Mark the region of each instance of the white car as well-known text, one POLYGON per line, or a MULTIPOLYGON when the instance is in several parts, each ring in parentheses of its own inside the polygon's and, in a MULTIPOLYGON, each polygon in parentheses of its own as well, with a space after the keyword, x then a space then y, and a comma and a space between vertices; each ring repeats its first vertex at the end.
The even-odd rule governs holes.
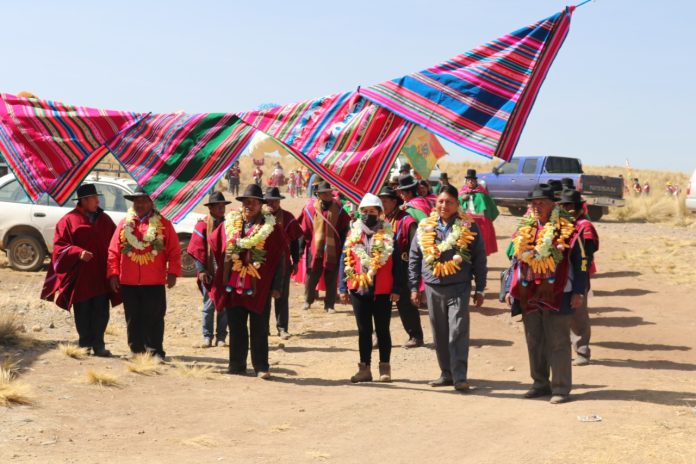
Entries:
POLYGON ((686 198, 685 202, 686 208, 692 212, 696 213, 696 170, 694 170, 690 179, 687 189, 686 198))
MULTIPOLYGON (((0 178, 0 249, 6 252, 11 267, 16 270, 25 271, 37 271, 43 267, 45 258, 52 253, 53 239, 56 225, 60 218, 73 208, 73 203, 67 203, 63 208, 46 194, 37 203, 33 204, 12 173, 0 178)), ((134 180, 100 176, 97 178, 89 176, 84 181, 96 185, 97 190, 101 195, 101 206, 116 224, 127 215, 128 203, 123 196, 132 193, 136 186, 134 180)), ((196 223, 203 215, 191 213, 178 224, 174 224, 182 249, 182 267, 184 276, 195 276, 195 268, 193 260, 185 251, 196 223)))

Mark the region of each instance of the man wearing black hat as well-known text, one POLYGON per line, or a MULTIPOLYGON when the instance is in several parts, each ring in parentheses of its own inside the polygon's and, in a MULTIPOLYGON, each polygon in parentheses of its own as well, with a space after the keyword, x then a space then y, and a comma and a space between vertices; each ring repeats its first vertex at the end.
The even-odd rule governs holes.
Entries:
POLYGON ((333 190, 328 182, 322 180, 313 191, 317 199, 304 208, 299 219, 303 234, 307 257, 306 264, 307 273, 305 281, 305 301, 303 309, 307 311, 316 298, 316 289, 321 277, 324 277, 326 292, 324 303, 325 312, 333 313, 337 294, 338 276, 338 268, 344 242, 350 228, 350 218, 341 205, 333 196, 333 190))
POLYGON ((439 182, 433 189, 435 194, 438 195, 446 186, 450 185, 448 177, 448 175, 446 172, 442 172, 439 178, 439 182))
POLYGON ((251 183, 237 200, 243 203, 240 211, 231 211, 226 215, 224 224, 213 231, 210 243, 217 266, 211 290, 211 296, 218 311, 226 310, 229 329, 229 374, 245 375, 249 350, 251 351, 251 361, 257 377, 265 380, 270 378, 268 355, 268 322, 271 297, 276 299, 281 296, 285 257, 287 246, 283 233, 270 212, 262 209, 265 201, 261 187, 251 183))
POLYGON ((109 251, 107 275, 113 291, 122 291, 127 328, 128 344, 133 354, 150 353, 162 361, 165 357, 163 342, 166 310, 167 306, 165 285, 172 289, 181 273, 181 250, 178 237, 171 222, 162 216, 154 207, 153 201, 141 186, 130 195, 124 195, 125 199, 133 203, 126 216, 119 224, 111 240, 109 251))
POLYGON ((497 251, 497 240, 493 221, 498 217, 499 212, 495 203, 484 186, 478 183, 477 173, 475 169, 468 169, 465 179, 465 184, 459 191, 459 198, 462 209, 473 216, 479 227, 484 243, 487 257, 497 251))
POLYGON ((550 403, 556 404, 568 401, 572 383, 570 326, 573 312, 582 306, 587 286, 589 266, 580 241, 571 238, 575 230, 572 217, 555 203, 554 189, 547 184, 538 184, 528 195, 527 200, 530 204, 530 214, 524 218, 516 233, 512 284, 505 301, 512 305, 513 312, 522 313, 529 356, 531 376, 534 382, 531 389, 525 394, 526 399, 551 395, 550 403), (548 247, 548 255, 541 254, 534 248, 541 234, 552 233, 548 247), (545 255, 554 261, 552 268, 537 265, 545 255))
MULTIPOLYGON (((193 258, 197 273, 197 283, 203 296, 202 325, 203 341, 200 347, 206 348, 213 346, 213 338, 215 315, 216 311, 213 302, 209 296, 210 287, 215 271, 215 264, 213 255, 207 240, 212 236, 212 232, 224 222, 226 205, 230 204, 221 192, 211 192, 207 203, 203 205, 209 209, 209 215, 197 222, 187 248, 188 254, 193 258)), ((226 312, 222 311, 217 313, 217 326, 215 346, 223 346, 227 332, 226 312)))
POLYGON ((115 222, 99 207, 99 198, 96 188, 93 184, 82 184, 77 191, 77 206, 59 220, 55 229, 52 261, 49 267, 41 297, 51 302, 57 294, 56 305, 69 311, 72 305, 76 328, 79 336, 79 346, 92 351, 94 355, 106 357, 112 354, 105 348, 104 335, 109 319, 109 301, 113 306, 120 304, 120 293, 111 291, 106 271, 109 242, 116 228, 115 222))
POLYGON ((289 324, 289 295, 291 275, 296 272, 298 267, 300 254, 300 239, 302 236, 302 230, 299 223, 292 214, 281 207, 281 200, 285 198, 281 195, 278 187, 269 187, 266 191, 264 198, 269 209, 275 217, 276 223, 283 232, 285 241, 289 244, 289 249, 290 253, 286 255, 285 264, 285 271, 283 275, 283 283, 280 297, 275 300, 275 305, 276 327, 280 338, 284 340, 290 337, 288 330, 289 324))
POLYGON ((417 224, 413 217, 399 208, 400 204, 400 199, 395 191, 389 187, 383 187, 378 196, 382 201, 385 219, 391 222, 394 233, 394 240, 399 251, 399 259, 393 264, 401 267, 401 294, 397 306, 403 326, 409 337, 403 347, 407 348, 414 348, 423 346, 423 331, 418 308, 411 300, 408 282, 408 268, 410 245, 416 233, 417 224))
POLYGON ((411 165, 408 163, 403 163, 400 168, 399 170, 399 174, 402 175, 411 175, 411 165))
MULTIPOLYGON (((573 348, 576 354, 574 365, 579 366, 589 365, 591 353, 590 347, 591 327, 588 309, 588 302, 587 297, 590 287, 590 277, 595 272, 594 255, 599 248, 599 239, 598 234, 592 223, 587 217, 584 210, 584 201, 580 193, 573 189, 564 189, 561 194, 559 205, 575 217, 575 233, 571 238, 570 245, 571 251, 577 242, 580 250, 584 253, 588 270, 587 287, 582 301, 582 305, 573 311, 571 322, 571 331, 570 335, 573 348)), ((584 258, 581 252, 581 260, 584 258)))
POLYGON ((418 195, 418 183, 414 177, 410 175, 403 175, 399 177, 398 184, 396 189, 397 193, 403 202, 401 208, 414 218, 417 223, 424 219, 430 214, 432 207, 428 200, 418 195))

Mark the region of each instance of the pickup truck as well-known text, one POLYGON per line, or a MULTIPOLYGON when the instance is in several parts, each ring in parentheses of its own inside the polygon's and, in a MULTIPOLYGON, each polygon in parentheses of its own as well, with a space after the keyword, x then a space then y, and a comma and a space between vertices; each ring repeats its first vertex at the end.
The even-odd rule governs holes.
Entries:
POLYGON ((572 178, 577 189, 581 192, 587 203, 590 220, 599 221, 608 211, 608 207, 619 207, 624 206, 623 194, 624 190, 622 178, 584 174, 581 161, 575 158, 552 156, 518 156, 493 168, 492 173, 479 175, 479 180, 488 190, 497 205, 507 207, 513 215, 523 216, 527 208, 525 198, 528 192, 538 183, 545 183, 553 179, 572 178))
MULTIPOLYGON (((0 250, 5 251, 10 265, 13 269, 21 271, 35 271, 43 269, 45 258, 52 253, 53 238, 56 224, 60 218, 72 209, 72 202, 62 207, 45 194, 36 204, 32 203, 12 173, 0 178, 0 243, 0 250)), ((85 182, 94 183, 101 196, 101 206, 116 224, 126 216, 128 204, 123 195, 132 193, 136 186, 134 180, 100 176, 96 178, 89 176, 85 182)), ((195 276, 195 265, 193 260, 185 251, 197 220, 205 216, 199 214, 191 213, 180 222, 174 225, 182 248, 182 272, 184 276, 195 276)))

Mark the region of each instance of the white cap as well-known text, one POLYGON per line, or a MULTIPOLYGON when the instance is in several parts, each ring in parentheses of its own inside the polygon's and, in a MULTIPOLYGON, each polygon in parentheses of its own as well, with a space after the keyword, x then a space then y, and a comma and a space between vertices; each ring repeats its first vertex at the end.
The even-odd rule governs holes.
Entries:
POLYGON ((366 193, 359 205, 359 209, 372 206, 380 208, 380 210, 383 210, 383 205, 381 199, 375 195, 370 193, 366 193))

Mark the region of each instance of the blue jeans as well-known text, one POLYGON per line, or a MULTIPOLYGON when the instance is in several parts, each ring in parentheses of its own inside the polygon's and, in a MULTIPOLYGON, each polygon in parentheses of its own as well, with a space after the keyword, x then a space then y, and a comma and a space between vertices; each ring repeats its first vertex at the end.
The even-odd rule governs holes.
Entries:
MULTIPOLYGON (((214 316, 216 312, 213 301, 209 298, 208 291, 203 285, 202 288, 203 298, 202 321, 202 333, 204 338, 213 338, 214 326, 214 316)), ((217 312, 217 326, 216 339, 219 341, 224 341, 227 334, 227 316, 226 311, 217 312)))

